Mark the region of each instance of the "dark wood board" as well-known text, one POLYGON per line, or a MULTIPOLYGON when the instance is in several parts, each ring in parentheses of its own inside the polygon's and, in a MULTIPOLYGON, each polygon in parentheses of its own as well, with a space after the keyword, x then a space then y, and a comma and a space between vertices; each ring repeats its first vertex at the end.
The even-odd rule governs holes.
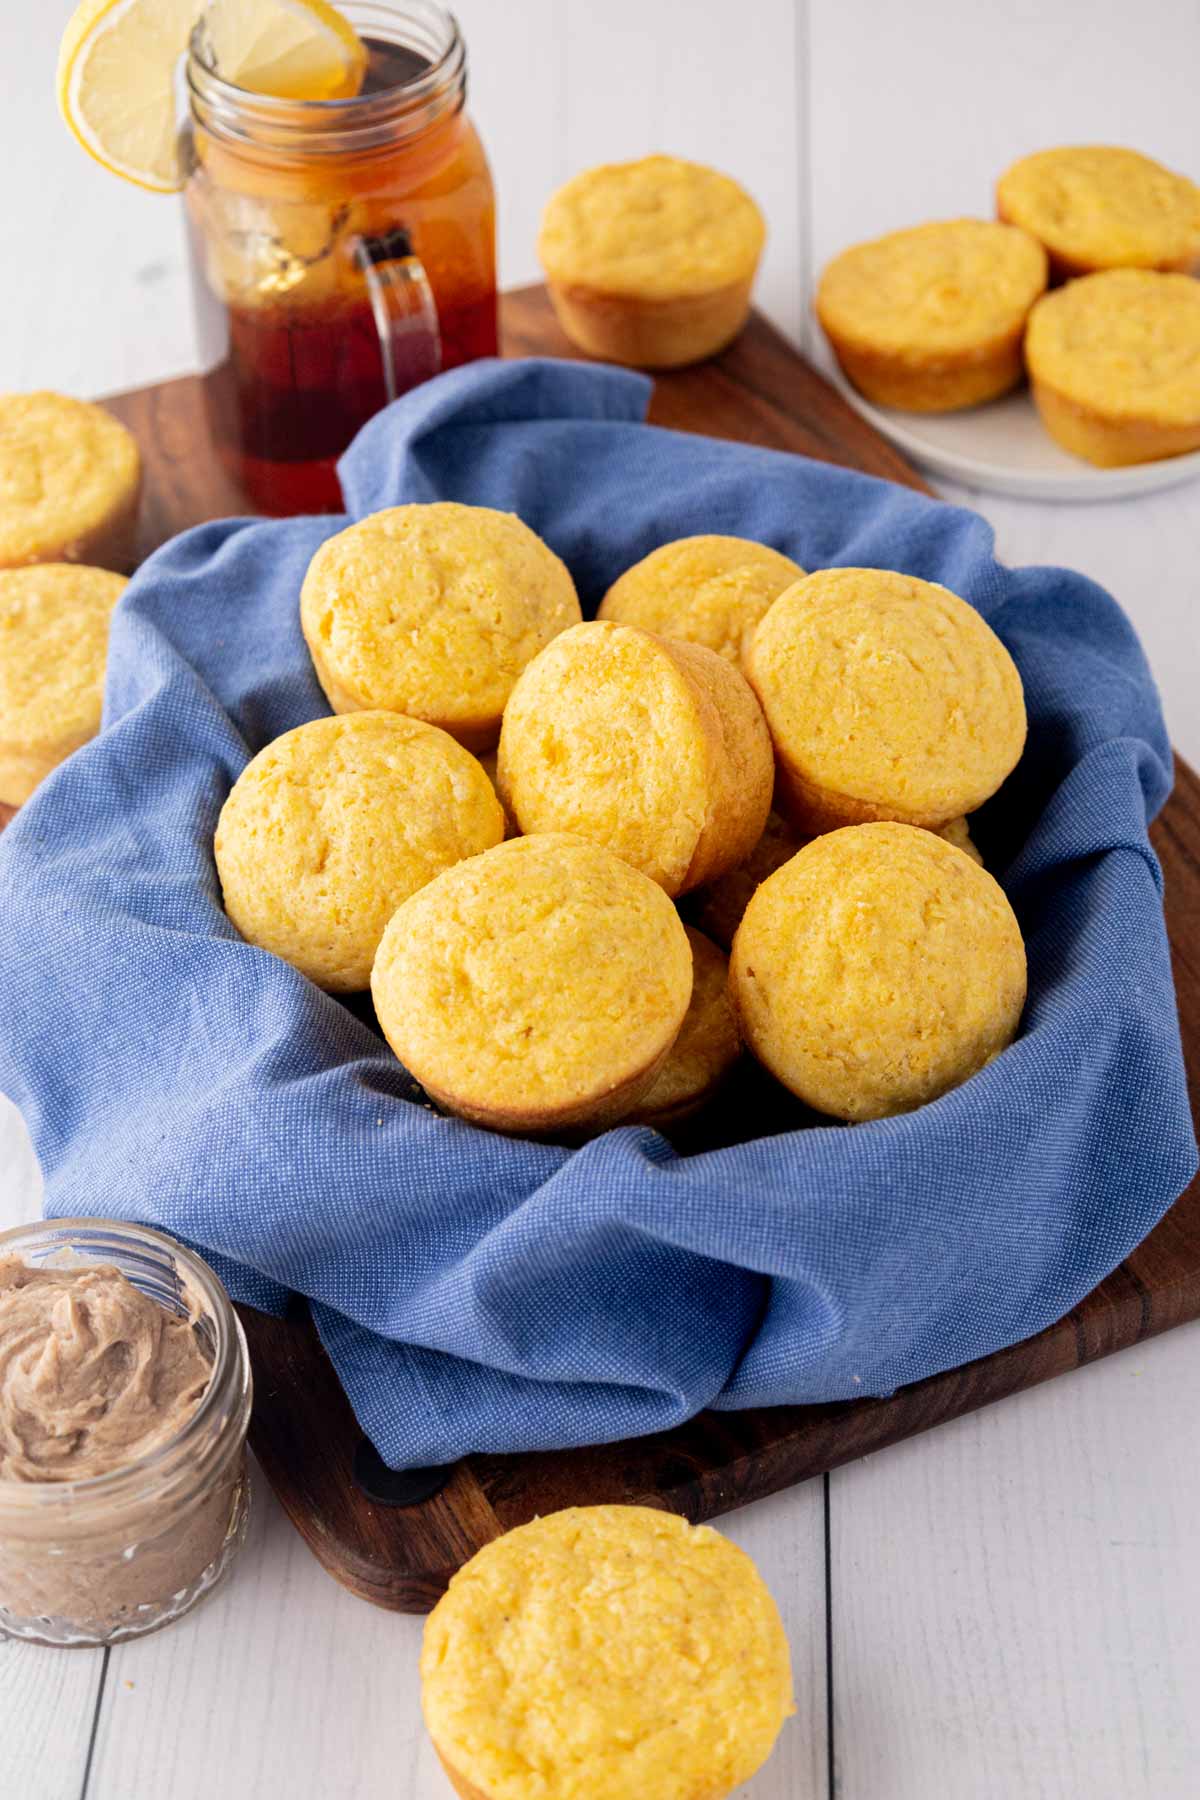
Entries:
MULTIPOLYGON (((284 1507, 326 1569, 360 1596, 397 1611, 428 1609, 462 1561, 500 1532, 563 1505, 616 1501, 661 1505, 698 1520, 715 1516, 1200 1316, 1200 1182, 1196 1180, 1145 1242, 1065 1319, 1032 1339, 985 1359, 903 1389, 890 1399, 701 1416, 676 1430, 614 1445, 526 1456, 472 1456, 458 1465, 441 1491, 416 1506, 390 1507, 368 1500, 353 1477, 362 1434, 303 1309, 280 1321, 242 1308, 256 1373, 252 1445, 284 1507)), ((924 489, 919 476, 763 321, 755 318, 738 343, 712 364, 658 378, 650 416, 658 423, 805 453, 924 489)), ((246 510, 210 452, 198 381, 186 378, 113 398, 111 405, 139 436, 148 466, 140 554, 189 524, 246 510)), ((1200 1103, 1200 779, 1181 763, 1174 793, 1151 832, 1166 878, 1166 908, 1194 1111, 1200 1103)), ((540 288, 504 297, 504 340, 508 354, 571 354, 540 288)))

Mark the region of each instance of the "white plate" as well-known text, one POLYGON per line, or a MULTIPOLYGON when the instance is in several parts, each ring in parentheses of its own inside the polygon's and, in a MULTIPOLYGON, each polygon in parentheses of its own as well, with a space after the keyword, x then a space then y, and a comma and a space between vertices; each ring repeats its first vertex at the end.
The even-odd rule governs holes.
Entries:
POLYGON ((874 406, 849 385, 824 338, 818 340, 816 364, 863 417, 923 469, 974 487, 1027 498, 1075 502, 1110 500, 1169 487, 1200 475, 1200 451, 1148 463, 1110 469, 1095 468, 1061 450, 1043 428, 1027 388, 983 406, 945 414, 915 414, 874 406))

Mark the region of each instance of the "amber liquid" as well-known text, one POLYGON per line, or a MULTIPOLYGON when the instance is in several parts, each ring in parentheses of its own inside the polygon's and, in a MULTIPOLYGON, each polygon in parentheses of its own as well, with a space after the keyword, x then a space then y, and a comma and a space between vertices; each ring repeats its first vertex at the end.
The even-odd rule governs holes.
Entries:
MULTIPOLYGON (((224 462, 255 508, 277 515, 341 510, 336 461, 363 424, 391 398, 375 308, 362 269, 361 244, 374 245, 373 255, 413 251, 425 266, 437 310, 436 333, 417 321, 389 334, 392 385, 397 396, 435 373, 497 352, 493 206, 486 166, 472 129, 460 118, 443 130, 456 136, 422 154, 407 146, 374 158, 287 172, 264 183, 228 152, 200 153, 201 173, 187 205, 195 255, 197 312, 211 429, 224 462)), ((370 60, 364 93, 379 92, 410 80, 429 66, 410 50, 367 38, 370 60)))

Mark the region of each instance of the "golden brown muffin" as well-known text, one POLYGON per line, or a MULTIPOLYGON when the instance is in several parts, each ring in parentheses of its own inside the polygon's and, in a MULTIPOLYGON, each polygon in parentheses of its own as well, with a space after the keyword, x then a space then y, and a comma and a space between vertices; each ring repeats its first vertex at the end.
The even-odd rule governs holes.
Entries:
POLYGON ((751 197, 733 180, 711 169, 670 156, 655 155, 634 162, 596 167, 576 176, 551 197, 543 216, 537 248, 561 326, 578 348, 606 360, 656 369, 679 366, 716 354, 740 331, 748 314, 751 289, 765 237, 763 217, 751 197))
POLYGON ((983 858, 971 835, 968 819, 960 817, 949 822, 939 829, 938 835, 944 838, 948 843, 961 850, 980 867, 984 866, 983 858))
POLYGON ((498 767, 503 800, 523 832, 568 831, 605 845, 675 896, 740 863, 760 836, 772 798, 771 746, 760 709, 743 677, 726 660, 703 648, 609 621, 591 621, 566 631, 532 662, 518 681, 505 712, 498 767))
POLYGON ((728 988, 728 960, 721 950, 699 930, 685 926, 693 961, 693 983, 690 1003, 682 1027, 655 1081, 630 1119, 666 1130, 692 1116, 720 1087, 738 1059, 742 1047, 728 988))
POLYGON ((1046 296, 1033 310, 1025 349, 1034 398, 1046 429, 1068 451, 1100 467, 1134 464, 1200 450, 1200 283, 1187 276, 1123 268, 1084 277, 1046 296))
POLYGON ((816 312, 844 372, 857 389, 876 404, 918 412, 944 412, 983 403, 1016 386, 1023 374, 1021 347, 1028 313, 1047 283, 1047 259, 1040 243, 1016 227, 968 218, 920 225, 851 247, 828 264, 817 287, 816 312))
POLYGON ((45 775, 99 732, 110 617, 128 581, 113 572, 70 564, 51 564, 0 572, 0 804, 21 806, 45 775))
POLYGON ((558 633, 581 618, 572 578, 562 562, 516 515, 449 502, 400 506, 371 515, 327 540, 313 558, 301 589, 301 624, 318 677, 334 712, 388 709, 437 725, 474 751, 495 745, 505 702, 521 669, 558 633))
POLYGON ((1020 758, 1027 728, 1021 679, 1008 651, 977 612, 945 588, 898 572, 852 568, 824 570, 797 583, 775 602, 755 633, 747 673, 766 714, 776 751, 779 800, 797 827, 810 835, 851 823, 888 818, 935 829, 981 805, 1001 784, 1020 758))
POLYGON ((505 829, 505 837, 508 838, 520 835, 515 822, 505 807, 498 785, 498 753, 495 748, 479 754, 478 759, 493 787, 504 813, 505 829))
POLYGON ((998 217, 1023 228, 1041 242, 1049 254, 1052 274, 1060 280, 1118 266, 1200 274, 1200 187, 1136 151, 1109 146, 1055 148, 1021 158, 1002 175, 997 186, 998 217))
POLYGON ((931 832, 889 822, 845 828, 815 839, 758 888, 735 936, 731 962, 731 990, 746 1043, 777 1079, 815 1110, 848 1120, 868 1120, 911 1110, 965 1081, 1003 1050, 1016 1034, 1025 997, 1027 968, 1021 932, 1002 888, 968 856, 931 832))
POLYGON ((0 569, 38 563, 73 562, 122 572, 132 566, 141 482, 141 460, 136 441, 123 425, 100 407, 51 392, 0 394, 0 569))
POLYGON ((731 946, 737 927, 754 892, 765 879, 794 855, 808 840, 780 813, 772 808, 759 841, 744 861, 711 883, 696 890, 689 900, 690 911, 700 928, 726 950, 731 946))
POLYGON ((637 626, 660 635, 698 643, 740 666, 756 625, 779 594, 806 572, 775 549, 746 539, 715 535, 702 535, 677 540, 659 547, 628 570, 608 589, 597 616, 637 626))
POLYGON ((422 1702, 426 1726, 457 1793, 472 1800, 601 1800, 723 1800, 765 1763, 793 1706, 789 1650, 777 1609, 750 1558, 715 1531, 658 1510, 632 1506, 597 1506, 554 1512, 489 1543, 458 1572, 426 1623, 421 1660, 422 1702))
POLYGON ((396 907, 447 867, 500 843, 504 829, 502 809, 481 766, 452 737, 433 726, 390 712, 363 712, 306 723, 273 741, 247 764, 222 807, 215 838, 215 855, 228 915, 247 942, 276 954, 330 993, 366 990, 377 946, 396 907))
POLYGON ((379 1024, 400 1061, 440 1105, 476 1123, 511 1132, 548 1132, 617 1120, 637 1105, 661 1068, 686 1015, 692 984, 691 952, 682 923, 660 888, 602 847, 558 832, 512 840, 446 871, 397 909, 379 944, 371 984, 379 1024))

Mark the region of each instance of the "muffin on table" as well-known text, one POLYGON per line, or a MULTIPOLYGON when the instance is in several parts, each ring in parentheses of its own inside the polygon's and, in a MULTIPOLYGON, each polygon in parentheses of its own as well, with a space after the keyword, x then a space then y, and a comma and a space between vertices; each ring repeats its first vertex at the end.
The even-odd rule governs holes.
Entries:
POLYGON ((662 889, 606 849, 565 834, 551 833, 509 840, 444 872, 399 907, 382 935, 370 983, 379 1024, 398 1058, 435 1101, 452 1113, 500 1131, 549 1133, 579 1126, 598 1127, 627 1115, 650 1089, 684 1021, 692 989, 692 954, 683 925, 662 889))
POLYGON ((966 218, 918 225, 848 248, 825 267, 815 299, 818 318, 846 376, 865 397, 879 405, 917 412, 943 412, 980 404, 1005 393, 1023 379, 1022 340, 1030 309, 1047 284, 1047 258, 1041 244, 1020 228, 992 221, 966 218))
POLYGON ((335 713, 388 709, 437 725, 474 751, 495 745, 505 702, 521 670, 555 635, 582 617, 574 585, 564 563, 517 516, 487 508, 439 502, 400 506, 375 513, 329 538, 313 556, 301 590, 301 624, 319 681, 335 713))
POLYGON ((254 756, 233 786, 218 819, 214 849, 227 914, 245 940, 284 959, 328 992, 351 993, 367 989, 377 946, 397 906, 447 867, 502 842, 504 815, 484 770, 462 746, 440 729, 395 713, 375 711, 317 720, 285 733, 254 756))
POLYGON ((690 1005, 679 1033, 652 1086, 629 1119, 665 1130, 688 1119, 716 1093, 737 1061, 741 1051, 740 1035, 728 991, 728 958, 716 944, 691 925, 685 928, 693 959, 693 981, 690 1005))
POLYGON ((904 1112, 937 1098, 978 1072, 1014 1039, 1026 996, 1026 961, 1022 935, 1008 900, 997 882, 968 856, 933 833, 901 824, 877 823, 840 829, 815 839, 757 889, 735 936, 731 961, 731 990, 743 1035, 754 1053, 786 1088, 817 1111, 859 1122, 904 1112))
POLYGON ((63 563, 0 571, 0 803, 14 807, 23 804, 46 775, 99 732, 111 613, 128 583, 124 577, 110 571, 63 563))
POLYGON ((633 162, 600 166, 579 174, 554 193, 544 211, 537 248, 558 320, 572 342, 589 354, 609 361, 650 368, 672 368, 710 357, 729 343, 746 322, 752 285, 765 238, 763 215, 751 197, 732 179, 709 168, 673 156, 655 155, 633 162))
POLYGON ((1064 279, 1112 268, 1135 268, 1200 274, 1200 186, 1136 151, 1111 145, 1054 148, 1020 158, 1001 176, 997 186, 998 217, 1023 228, 1045 246, 1054 278, 1064 279))
POLYGON ((533 1770, 540 1800, 724 1800, 768 1759, 783 1724, 793 1711, 789 1649, 776 1606, 750 1558, 717 1532, 662 1511, 633 1506, 596 1506, 555 1512, 492 1541, 458 1572, 426 1623, 421 1659, 422 1703, 426 1726, 456 1792, 466 1800, 529 1800, 533 1770))
POLYGON ((1034 400, 1047 430, 1064 449, 1098 466, 1109 467, 1152 461, 1200 449, 1200 283, 1191 276, 1121 268, 1086 276, 1050 293, 1034 308, 1025 345, 1034 400))
POLYGON ((663 638, 615 621, 597 620, 575 626, 555 639, 521 674, 505 710, 497 768, 504 803, 523 832, 569 831, 606 846, 674 895, 712 879, 742 861, 760 837, 770 805, 773 776, 771 744, 760 708, 742 675, 726 659, 698 645, 663 638))
POLYGON ((937 829, 979 806, 998 789, 1021 755, 1027 731, 1022 681, 1010 654, 978 612, 944 587, 899 572, 839 567, 821 571, 797 583, 776 601, 754 634, 747 673, 767 717, 777 759, 777 800, 799 831, 813 835, 847 824, 884 819, 937 829))
POLYGON ((756 626, 776 597, 806 572, 776 549, 747 539, 721 535, 697 535, 661 545, 622 574, 607 592, 596 616, 634 625, 664 636, 700 644, 740 666, 756 626))
POLYGON ((72 562, 122 572, 132 567, 141 485, 141 458, 134 436, 102 407, 51 392, 0 394, 0 569, 45 562, 72 562))

